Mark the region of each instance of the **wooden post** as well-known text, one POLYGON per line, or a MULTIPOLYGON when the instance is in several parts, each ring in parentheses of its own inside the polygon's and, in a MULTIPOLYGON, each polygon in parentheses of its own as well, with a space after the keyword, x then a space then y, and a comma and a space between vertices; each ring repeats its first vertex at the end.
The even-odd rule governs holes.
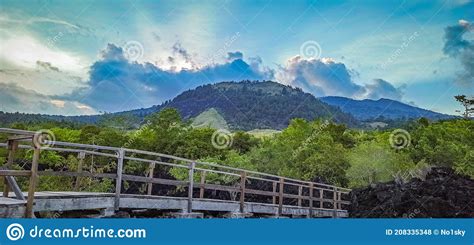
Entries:
POLYGON ((298 189, 298 206, 301 207, 302 205, 302 198, 301 200, 302 194, 302 186, 299 186, 298 189))
POLYGON ((313 199, 314 191, 314 185, 315 184, 311 183, 309 185, 309 213, 308 211, 309 215, 309 218, 312 218, 313 216, 313 207, 314 203, 313 199))
POLYGON ((200 194, 199 198, 202 199, 204 198, 205 186, 205 179, 207 171, 203 171, 201 172, 200 183, 200 194))
POLYGON ((120 206, 120 200, 121 190, 123 169, 124 155, 125 153, 123 149, 121 149, 116 153, 118 153, 117 162, 117 171, 116 184, 115 197, 114 208, 115 210, 119 210, 120 206))
MULTIPOLYGON (((7 162, 4 166, 6 170, 7 169, 13 165, 15 152, 18 146, 18 142, 13 140, 8 140, 7 142, 8 154, 7 162)), ((7 180, 7 176, 6 175, 3 179, 4 183, 4 187, 3 194, 4 197, 8 197, 8 194, 10 190, 9 185, 7 180)))
POLYGON ((195 162, 191 162, 189 166, 189 178, 188 195, 188 200, 187 211, 188 213, 192 213, 192 205, 193 195, 193 191, 194 185, 193 187, 194 181, 194 174, 195 162))
POLYGON ((284 179, 282 178, 280 178, 279 185, 279 203, 278 212, 278 216, 281 216, 282 214, 283 206, 283 202, 284 186, 284 179))
POLYGON ((324 204, 323 199, 324 196, 323 193, 324 190, 322 189, 321 188, 319 192, 320 204, 320 209, 323 209, 324 206, 322 205, 324 204))
POLYGON ((273 186, 271 187, 273 187, 272 191, 274 194, 272 197, 272 204, 275 205, 276 203, 276 197, 275 193, 276 195, 277 182, 273 182, 272 184, 273 186))
POLYGON ((31 173, 29 184, 28 192, 27 201, 25 212, 25 217, 28 218, 34 218, 33 208, 34 202, 34 196, 36 187, 36 183, 38 178, 38 165, 40 154, 40 146, 36 144, 33 142, 34 151, 32 160, 31 173))
POLYGON ((241 174, 240 194, 240 213, 244 213, 245 195, 246 176, 246 172, 244 170, 241 174))
MULTIPOLYGON (((85 156, 85 152, 79 152, 78 157, 79 161, 78 162, 77 173, 81 174, 83 170, 83 164, 85 156)), ((80 176, 77 176, 75 180, 74 188, 74 192, 75 191, 79 190, 81 178, 80 176)))
POLYGON ((341 194, 343 193, 339 192, 338 193, 337 199, 338 203, 338 209, 342 209, 342 205, 340 201, 341 201, 341 194))
MULTIPOLYGON (((154 177, 154 173, 155 163, 150 163, 149 168, 148 177, 152 179, 154 177)), ((152 189, 153 185, 151 182, 147 184, 147 195, 152 195, 152 189)))
POLYGON ((337 189, 336 187, 333 187, 333 208, 334 210, 333 217, 337 217, 337 192, 338 194, 337 189))

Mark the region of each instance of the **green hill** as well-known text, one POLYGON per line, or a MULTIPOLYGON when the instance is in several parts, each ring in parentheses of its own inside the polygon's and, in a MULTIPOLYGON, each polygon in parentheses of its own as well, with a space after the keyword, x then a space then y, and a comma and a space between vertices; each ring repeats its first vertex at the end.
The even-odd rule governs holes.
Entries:
POLYGON ((223 118, 230 129, 235 130, 271 129, 280 130, 286 127, 292 118, 303 118, 309 120, 313 120, 319 118, 328 119, 351 126, 357 125, 357 121, 350 115, 341 111, 340 109, 322 102, 309 93, 305 93, 301 89, 283 85, 279 83, 268 81, 259 82, 244 81, 240 82, 225 82, 209 85, 200 86, 195 89, 184 92, 172 100, 163 104, 159 109, 170 107, 176 108, 181 114, 184 119, 192 119, 213 107, 223 118))

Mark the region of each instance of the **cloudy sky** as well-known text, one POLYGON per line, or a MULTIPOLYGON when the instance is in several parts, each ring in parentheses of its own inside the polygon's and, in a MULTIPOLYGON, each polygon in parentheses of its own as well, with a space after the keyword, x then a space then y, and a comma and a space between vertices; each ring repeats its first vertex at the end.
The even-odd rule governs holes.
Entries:
POLYGON ((359 99, 389 98, 440 112, 452 114, 459 107, 452 97, 458 94, 474 95, 474 4, 473 0, 429 1, 290 1, 272 0, 252 1, 248 0, 200 1, 139 1, 135 0, 113 1, 15 1, 1 0, 0 5, 0 111, 73 115, 120 111, 151 106, 172 98, 181 92, 200 85, 228 80, 271 80, 300 87, 316 96, 338 95, 359 99))

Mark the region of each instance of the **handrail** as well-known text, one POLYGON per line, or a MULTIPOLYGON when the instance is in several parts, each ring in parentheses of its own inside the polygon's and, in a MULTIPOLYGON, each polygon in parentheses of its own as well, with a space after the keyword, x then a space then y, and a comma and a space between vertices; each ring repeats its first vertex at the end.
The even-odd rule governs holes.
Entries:
MULTIPOLYGON (((163 157, 176 160, 188 162, 189 163, 194 162, 198 164, 230 170, 238 172, 246 171, 249 174, 253 174, 263 176, 279 179, 282 178, 286 180, 306 184, 312 183, 319 186, 323 186, 332 188, 336 188, 340 190, 350 191, 352 189, 340 187, 333 185, 309 181, 300 180, 287 177, 254 171, 217 164, 216 163, 202 162, 166 154, 148 151, 136 149, 123 148, 106 146, 85 144, 75 143, 56 141, 52 142, 50 141, 46 141, 45 144, 51 144, 59 146, 81 147, 86 148, 90 148, 100 150, 104 150, 117 151, 124 150, 125 154, 128 152, 163 157)), ((36 132, 31 131, 11 129, 7 128, 0 128, 0 133, 11 133, 16 134, 17 132, 21 134, 27 134, 34 135, 36 132)), ((111 156, 110 154, 104 155, 104 153, 101 153, 89 151, 84 151, 90 154, 94 154, 107 156, 111 156)), ((64 148, 56 148, 48 147, 52 150, 61 150, 64 148)), ((134 158, 134 160, 138 160, 140 158, 134 158)), ((0 143, 3 147, 4 144, 0 143)), ((127 159, 128 157, 124 157, 127 159)))
MULTIPOLYGON (((244 207, 245 194, 268 195, 272 196, 274 205, 277 197, 278 199, 278 215, 281 215, 282 211, 284 198, 293 198, 298 199, 298 207, 302 205, 301 200, 309 200, 309 210, 314 209, 313 204, 314 201, 319 201, 320 205, 319 209, 323 209, 323 202, 328 202, 332 204, 334 210, 341 210, 341 204, 348 204, 341 199, 341 194, 347 194, 352 190, 350 189, 327 184, 301 180, 265 173, 222 165, 208 162, 200 162, 185 158, 154 152, 142 150, 96 145, 56 141, 45 141, 46 147, 39 146, 41 150, 79 153, 84 158, 85 154, 109 157, 117 159, 117 172, 113 174, 98 174, 85 172, 81 173, 82 169, 78 169, 78 173, 65 172, 63 175, 76 178, 76 185, 78 182, 78 178, 87 176, 108 178, 115 175, 116 186, 115 209, 119 208, 121 185, 122 181, 131 181, 144 182, 148 184, 148 195, 151 195, 152 184, 179 185, 187 183, 189 191, 188 196, 188 212, 192 211, 193 188, 200 188, 200 198, 203 198, 205 188, 209 189, 241 192, 240 209, 243 213, 244 207), (153 171, 155 164, 188 169, 188 181, 162 179, 153 177, 153 171), (241 179, 239 187, 205 183, 205 172, 234 176, 241 179), (130 175, 123 172, 124 160, 130 160, 140 162, 148 163, 150 172, 146 173, 147 177, 130 175), (249 189, 245 187, 247 179, 252 179, 269 182, 273 184, 273 191, 269 191, 249 189), (289 185, 298 187, 298 195, 287 193, 282 189, 285 185, 289 185), (160 161, 163 159, 147 159, 139 155, 144 155, 175 160, 170 162, 160 161), (202 172, 200 183, 194 183, 193 175, 197 172, 202 172), (332 199, 324 198, 323 192, 333 192, 332 199), (309 196, 303 195, 303 190, 309 190, 309 196), (319 191, 319 197, 314 196, 314 190, 319 191)), ((19 135, 34 135, 37 133, 30 131, 4 128, 0 128, 0 133, 19 135)), ((26 174, 22 172, 8 171, 3 171, 0 176, 12 176, 26 174)), ((22 149, 38 149, 36 144, 29 145, 20 144, 16 143, 16 147, 22 149)), ((14 141, 19 142, 28 142, 28 140, 21 137, 11 137, 8 142, 14 141)), ((47 173, 41 170, 40 175, 51 175, 62 176, 62 172, 47 173)), ((9 146, 10 143, 0 143, 0 147, 5 147, 12 150, 9 146)))

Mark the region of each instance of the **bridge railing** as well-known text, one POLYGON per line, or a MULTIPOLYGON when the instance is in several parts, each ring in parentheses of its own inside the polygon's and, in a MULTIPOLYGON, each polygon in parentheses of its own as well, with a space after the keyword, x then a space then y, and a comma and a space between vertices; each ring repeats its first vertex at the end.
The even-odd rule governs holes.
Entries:
POLYGON ((4 176, 4 197, 8 196, 9 190, 14 190, 17 199, 25 199, 15 182, 13 177, 29 177, 29 183, 25 217, 33 217, 33 204, 38 176, 52 176, 69 177, 73 179, 72 189, 78 192, 82 178, 89 178, 110 179, 115 181, 115 210, 120 209, 120 199, 124 191, 123 183, 141 183, 145 185, 144 195, 154 195, 154 186, 173 186, 187 190, 187 207, 185 211, 191 213, 193 209, 193 200, 200 199, 216 199, 216 197, 206 195, 206 191, 220 191, 232 194, 233 200, 239 203, 239 209, 241 213, 245 213, 245 205, 249 202, 264 202, 268 197, 270 204, 277 206, 277 216, 282 215, 284 206, 295 206, 308 209, 311 217, 314 210, 332 209, 334 214, 350 203, 343 197, 350 193, 349 189, 326 184, 300 180, 264 173, 211 163, 192 160, 175 156, 142 150, 56 141, 50 141, 42 138, 42 133, 21 130, 0 128, 0 134, 8 134, 7 143, 0 143, 0 147, 5 147, 7 151, 6 162, 0 170, 0 176, 4 176), (63 154, 76 154, 77 168, 57 171, 43 170, 37 171, 40 159, 40 151, 51 151, 63 154), (11 169, 15 159, 15 152, 21 149, 33 151, 30 169, 15 170, 11 169), (114 162, 115 168, 108 171, 97 172, 93 166, 95 161, 91 161, 89 170, 84 168, 86 157, 93 158, 103 158, 114 162), (186 180, 180 180, 158 176, 165 168, 186 171, 187 175, 186 180), (231 180, 225 183, 215 181, 215 178, 208 178, 211 174, 225 177, 231 180), (126 169, 139 164, 144 170, 140 174, 126 169))

